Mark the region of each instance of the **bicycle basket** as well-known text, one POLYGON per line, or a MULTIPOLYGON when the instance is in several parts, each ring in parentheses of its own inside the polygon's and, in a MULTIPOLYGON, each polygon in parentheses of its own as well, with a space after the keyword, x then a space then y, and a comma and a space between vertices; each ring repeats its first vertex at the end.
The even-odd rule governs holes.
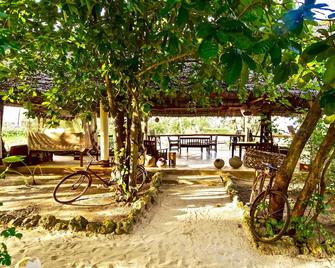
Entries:
POLYGON ((277 168, 278 168, 282 165, 286 155, 283 154, 264 151, 259 150, 251 148, 248 148, 244 156, 244 165, 247 167, 258 169, 263 169, 265 168, 264 163, 268 163, 272 165, 277 168))

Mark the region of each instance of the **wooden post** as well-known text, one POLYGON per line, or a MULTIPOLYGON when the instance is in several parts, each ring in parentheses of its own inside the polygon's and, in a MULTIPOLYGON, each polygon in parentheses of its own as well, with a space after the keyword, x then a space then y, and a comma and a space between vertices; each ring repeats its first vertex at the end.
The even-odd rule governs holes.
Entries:
POLYGON ((272 130, 271 114, 266 114, 261 117, 261 128, 260 139, 260 143, 273 143, 272 130))
POLYGON ((144 139, 147 140, 148 138, 148 117, 146 114, 144 117, 144 139))
POLYGON ((108 112, 105 111, 103 103, 100 100, 100 147, 101 161, 103 166, 109 166, 109 144, 108 125, 108 112))
POLYGON ((249 141, 248 133, 248 129, 247 118, 244 114, 243 116, 244 122, 244 141, 249 141))

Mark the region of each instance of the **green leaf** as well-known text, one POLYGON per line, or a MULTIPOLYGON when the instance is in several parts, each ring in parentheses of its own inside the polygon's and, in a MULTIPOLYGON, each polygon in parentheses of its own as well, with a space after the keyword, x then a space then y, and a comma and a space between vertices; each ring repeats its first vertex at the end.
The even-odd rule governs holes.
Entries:
POLYGON ((220 60, 222 64, 228 64, 228 65, 233 61, 235 56, 236 56, 237 53, 234 51, 229 51, 231 52, 227 52, 221 55, 220 60))
POLYGON ((23 235, 21 233, 17 233, 16 232, 15 237, 21 239, 23 235))
POLYGON ((335 113, 335 98, 332 98, 331 101, 330 100, 324 108, 324 111, 327 116, 332 115, 335 113))
POLYGON ((166 76, 166 77, 163 78, 160 85, 164 90, 168 89, 169 84, 170 80, 170 78, 166 76))
POLYGON ((161 76, 160 72, 156 70, 153 75, 152 78, 152 80, 158 84, 159 84, 161 80, 161 76))
POLYGON ((325 65, 326 69, 325 74, 324 72, 323 82, 330 85, 334 83, 335 83, 335 55, 331 57, 327 60, 327 61, 325 65))
POLYGON ((3 162, 8 163, 12 163, 23 162, 25 160, 25 156, 23 155, 17 155, 13 156, 9 156, 2 159, 3 162))
POLYGON ((171 36, 170 36, 168 44, 168 51, 171 55, 172 54, 178 53, 179 49, 179 42, 177 37, 173 35, 171 36))
POLYGON ((297 55, 300 55, 302 51, 302 48, 300 44, 296 42, 292 41, 288 41, 288 47, 291 51, 297 55))
POLYGON ((298 82, 298 86, 301 87, 305 86, 312 78, 313 80, 314 75, 310 72, 306 74, 299 78, 298 82))
POLYGON ((335 89, 332 89, 325 91, 321 97, 320 102, 320 107, 324 109, 325 114, 328 116, 335 114, 335 89))
POLYGON ((240 77, 242 69, 242 56, 236 53, 231 53, 231 55, 225 59, 226 61, 224 73, 224 78, 225 82, 229 85, 234 84, 239 77, 240 77))
POLYGON ((213 58, 217 57, 218 51, 218 47, 217 43, 207 40, 205 40, 200 44, 198 52, 200 57, 205 61, 208 61, 213 58))
POLYGON ((255 61, 249 56, 247 54, 243 54, 242 56, 243 62, 247 64, 249 68, 249 69, 254 70, 256 70, 257 66, 255 61))
POLYGON ((241 21, 224 17, 221 17, 217 22, 223 30, 234 33, 241 32, 247 32, 247 28, 241 21))
POLYGON ((270 50, 269 52, 271 57, 271 61, 274 66, 276 66, 281 62, 282 54, 281 49, 276 43, 270 50))
POLYGON ((169 11, 172 10, 172 9, 175 5, 177 2, 177 0, 167 0, 166 2, 166 6, 165 6, 160 10, 159 15, 160 17, 164 17, 168 15, 169 11))
POLYGON ((227 32, 220 30, 219 30, 215 32, 216 36, 216 37, 219 43, 224 45, 225 44, 229 41, 229 34, 227 32))
POLYGON ((273 80, 275 84, 278 84, 283 83, 287 81, 290 75, 290 68, 289 64, 285 63, 282 63, 275 69, 274 76, 273 80))
POLYGON ((335 114, 327 116, 325 118, 325 123, 330 124, 334 122, 335 122, 335 114))
POLYGON ((144 103, 142 107, 142 111, 145 113, 149 113, 151 109, 151 105, 148 103, 144 103))
POLYGON ((215 26, 212 24, 208 22, 204 23, 202 23, 198 26, 197 31, 197 36, 200 38, 206 38, 213 35, 215 31, 215 26))
POLYGON ((249 69, 247 64, 243 63, 242 66, 242 68, 240 76, 241 77, 240 81, 240 85, 244 85, 243 86, 248 82, 249 78, 249 69))
POLYGON ((325 41, 321 41, 316 43, 315 43, 306 48, 303 52, 301 58, 303 61, 308 62, 312 61, 317 55, 329 48, 329 45, 324 42, 325 41))
POLYGON ((334 54, 335 56, 335 48, 331 47, 329 47, 329 48, 317 55, 315 59, 317 60, 315 61, 321 62, 333 56, 334 54))
POLYGON ((240 49, 244 50, 248 49, 254 45, 254 41, 246 35, 242 33, 238 33, 234 34, 232 32, 231 36, 236 47, 240 48, 240 49))
POLYGON ((290 70, 290 75, 297 74, 299 70, 299 66, 294 62, 290 62, 289 64, 290 70))
POLYGON ((182 5, 179 10, 178 15, 176 20, 176 24, 179 26, 182 26, 186 24, 188 20, 189 16, 189 12, 187 8, 186 9, 184 5, 182 5))
POLYGON ((5 13, 1 12, 0 12, 0 18, 5 18, 9 16, 5 13))
POLYGON ((251 49, 253 53, 258 54, 265 54, 273 45, 273 41, 269 39, 265 39, 255 44, 251 49))

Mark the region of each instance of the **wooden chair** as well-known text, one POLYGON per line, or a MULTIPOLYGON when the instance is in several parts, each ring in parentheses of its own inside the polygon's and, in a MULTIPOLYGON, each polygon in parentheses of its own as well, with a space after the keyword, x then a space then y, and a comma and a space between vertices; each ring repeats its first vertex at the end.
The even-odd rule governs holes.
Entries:
MULTIPOLYGON (((232 144, 233 143, 237 143, 235 142, 241 141, 241 137, 239 136, 231 136, 230 138, 229 149, 230 151, 232 144)), ((242 131, 241 130, 237 130, 235 134, 237 135, 241 135, 242 131)))
POLYGON ((175 139, 171 139, 171 137, 168 137, 169 145, 169 151, 171 151, 173 147, 177 147, 176 148, 178 152, 180 148, 180 142, 179 138, 175 139))
POLYGON ((217 152, 217 146, 218 136, 211 136, 210 145, 210 150, 215 150, 213 151, 217 152))
POLYGON ((144 146, 146 150, 146 154, 151 155, 157 159, 158 157, 158 151, 156 145, 156 141, 154 140, 144 140, 144 146))

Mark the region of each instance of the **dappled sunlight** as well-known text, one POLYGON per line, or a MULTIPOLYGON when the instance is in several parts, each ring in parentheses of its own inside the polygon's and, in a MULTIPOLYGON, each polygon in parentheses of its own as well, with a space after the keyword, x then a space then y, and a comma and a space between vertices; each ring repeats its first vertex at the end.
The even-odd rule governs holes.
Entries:
POLYGON ((115 199, 114 187, 107 188, 103 187, 99 184, 94 183, 90 189, 81 198, 70 204, 58 204, 53 198, 53 191, 57 183, 61 180, 62 176, 58 175, 53 175, 35 176, 38 185, 30 185, 26 186, 23 179, 19 176, 8 175, 6 179, 0 181, 0 191, 1 201, 4 205, 0 210, 5 211, 12 211, 24 208, 28 206, 36 207, 41 215, 46 215, 51 214, 60 219, 64 219, 68 220, 78 215, 82 215, 89 220, 95 220, 104 219, 107 217, 119 217, 123 215, 127 215, 131 208, 125 207, 117 203, 115 199))

